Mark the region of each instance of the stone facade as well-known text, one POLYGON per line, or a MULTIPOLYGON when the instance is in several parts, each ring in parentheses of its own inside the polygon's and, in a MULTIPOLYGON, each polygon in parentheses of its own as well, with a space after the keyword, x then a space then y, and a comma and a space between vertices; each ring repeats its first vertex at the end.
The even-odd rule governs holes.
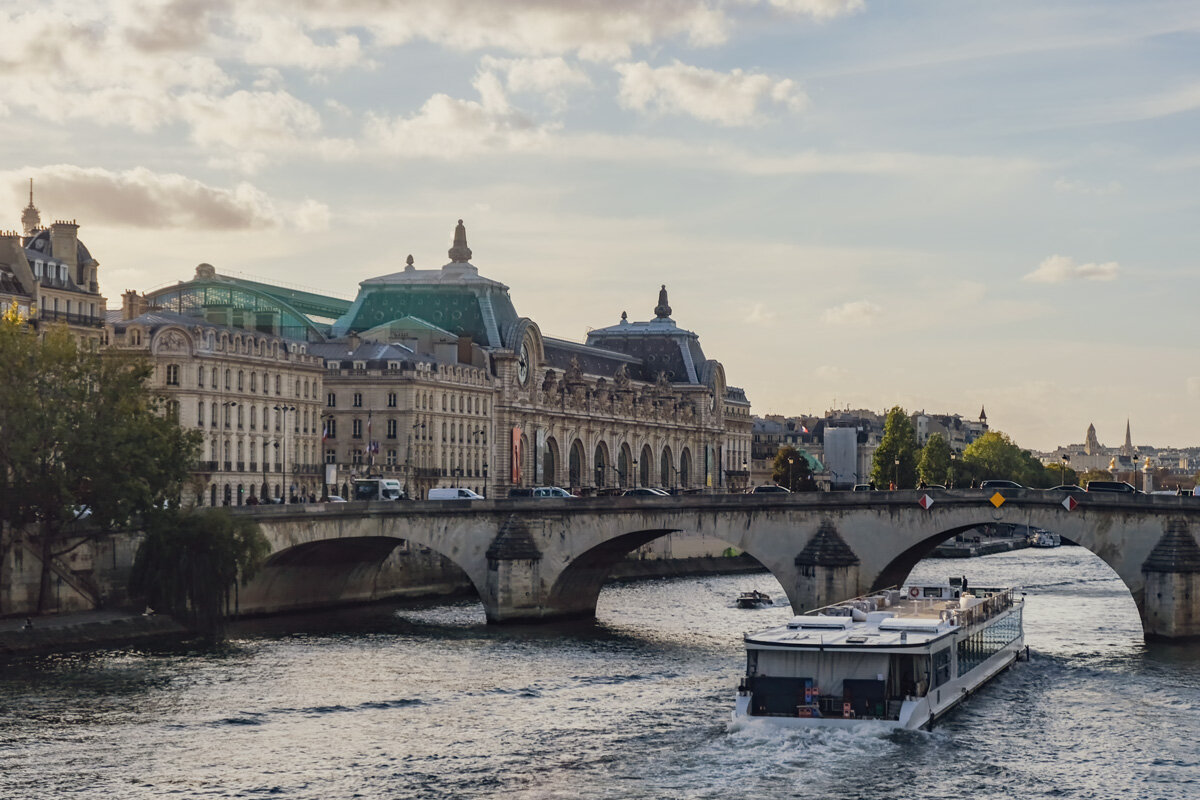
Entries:
POLYGON ((150 311, 109 325, 109 341, 112 348, 144 354, 155 365, 152 387, 166 398, 168 412, 176 417, 183 428, 200 431, 204 438, 199 461, 185 499, 201 505, 240 505, 246 502, 321 494, 320 440, 324 369, 321 359, 308 353, 306 343, 208 323, 166 311, 150 311))

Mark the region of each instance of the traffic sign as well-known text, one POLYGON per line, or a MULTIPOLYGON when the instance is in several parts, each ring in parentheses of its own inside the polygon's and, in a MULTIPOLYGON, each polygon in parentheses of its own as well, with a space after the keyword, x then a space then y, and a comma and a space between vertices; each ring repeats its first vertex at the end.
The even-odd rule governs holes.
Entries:
POLYGON ((1005 498, 1003 496, 1000 492, 996 492, 994 495, 989 498, 994 507, 998 509, 1005 502, 1005 498))
POLYGON ((924 509, 928 510, 934 501, 929 495, 923 494, 918 501, 919 505, 924 509))
POLYGON ((1061 504, 1066 510, 1071 511, 1075 510, 1078 506, 1078 503, 1073 497, 1069 496, 1063 500, 1061 504))

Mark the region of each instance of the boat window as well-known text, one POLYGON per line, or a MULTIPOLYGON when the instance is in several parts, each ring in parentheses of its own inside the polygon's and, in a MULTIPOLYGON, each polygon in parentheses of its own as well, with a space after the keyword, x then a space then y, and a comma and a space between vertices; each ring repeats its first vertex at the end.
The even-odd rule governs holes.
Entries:
POLYGON ((943 595, 943 587, 924 587, 924 598, 941 598, 943 595))
POLYGON ((950 677, 950 648, 947 647, 935 652, 932 657, 933 663, 933 686, 938 687, 949 681, 950 677))

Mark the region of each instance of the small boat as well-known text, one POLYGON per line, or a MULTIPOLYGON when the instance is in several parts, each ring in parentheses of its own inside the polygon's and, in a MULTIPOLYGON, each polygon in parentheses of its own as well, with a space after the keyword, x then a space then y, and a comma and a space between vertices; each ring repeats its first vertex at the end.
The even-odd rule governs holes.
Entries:
POLYGON ((772 601, 768 594, 755 590, 741 593, 736 601, 739 608, 758 608, 764 605, 771 605, 772 601))
POLYGON ((734 729, 755 719, 785 727, 846 727, 862 725, 907 729, 927 728, 1023 654, 1023 597, 1011 588, 968 588, 965 579, 953 578, 944 584, 913 584, 874 593, 794 616, 787 624, 743 635, 748 665, 737 691, 733 720, 734 729))
POLYGON ((1029 538, 1029 543, 1031 547, 1040 548, 1051 548, 1061 546, 1061 538, 1059 534, 1043 529, 1037 529, 1029 538))

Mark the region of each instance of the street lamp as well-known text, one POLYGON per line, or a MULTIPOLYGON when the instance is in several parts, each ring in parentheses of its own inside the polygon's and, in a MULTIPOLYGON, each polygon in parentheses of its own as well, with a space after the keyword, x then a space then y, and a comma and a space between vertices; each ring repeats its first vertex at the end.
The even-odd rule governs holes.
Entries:
MULTIPOLYGON (((287 413, 296 411, 296 406, 277 405, 273 407, 282 418, 282 436, 283 442, 281 464, 282 481, 287 481, 288 474, 286 467, 287 445, 287 434, 288 430, 287 413)), ((291 488, 289 485, 286 500, 290 500, 292 496, 291 488)))
POLYGON ((743 475, 743 490, 748 489, 749 479, 749 475, 747 462, 744 458, 741 463, 741 468, 743 475))
POLYGON ((411 454, 414 432, 420 429, 425 429, 426 425, 424 422, 419 422, 412 425, 409 432, 406 450, 405 473, 406 480, 405 489, 405 495, 411 498, 410 491, 410 483, 413 470, 411 454))
POLYGON ((1138 476, 1137 463, 1139 459, 1139 455, 1135 453, 1131 458, 1133 466, 1131 479, 1135 490, 1138 488, 1138 476))
POLYGON ((788 487, 789 491, 793 490, 794 488, 793 467, 794 465, 794 457, 790 456, 788 458, 789 469, 788 478, 788 487))
POLYGON ((900 460, 898 456, 894 460, 894 471, 893 490, 897 490, 899 488, 898 479, 898 468, 900 464, 900 460))
POLYGON ((1061 477, 1060 484, 1065 485, 1065 473, 1070 459, 1069 455, 1065 453, 1061 455, 1061 477))
POLYGON ((482 464, 484 482, 483 487, 483 495, 486 499, 487 495, 488 477, 488 462, 485 460, 482 464))
POLYGON ((950 454, 950 471, 949 480, 950 484, 949 488, 953 489, 954 485, 955 471, 954 467, 957 459, 957 453, 952 451, 950 454))
POLYGON ((633 471, 633 488, 637 488, 638 483, 639 471, 638 467, 640 462, 635 457, 632 461, 633 471))

